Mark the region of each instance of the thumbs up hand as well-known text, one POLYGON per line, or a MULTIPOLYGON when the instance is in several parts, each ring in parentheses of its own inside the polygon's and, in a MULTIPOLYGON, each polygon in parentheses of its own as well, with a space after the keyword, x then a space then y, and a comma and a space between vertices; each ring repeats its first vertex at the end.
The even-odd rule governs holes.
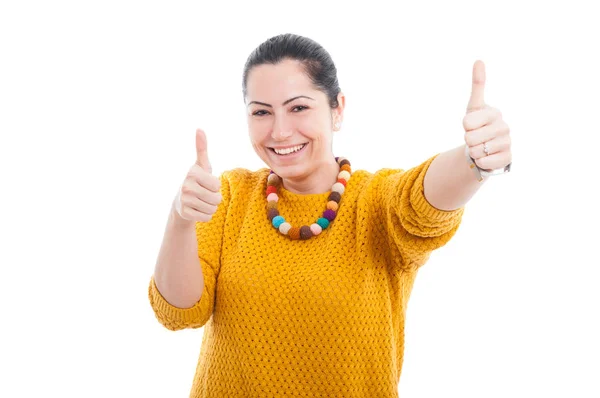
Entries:
POLYGON ((512 162, 510 130, 508 125, 503 121, 501 112, 497 109, 489 106, 484 102, 484 91, 486 78, 484 62, 477 60, 473 67, 472 90, 463 123, 465 134, 464 138, 470 155, 481 169, 489 170, 503 168, 512 162))
POLYGON ((212 169, 208 157, 206 136, 203 130, 197 128, 196 133, 196 162, 190 169, 173 203, 173 208, 180 220, 184 220, 190 223, 210 221, 218 206, 222 200, 222 196, 220 192, 221 184, 220 179, 212 175, 212 169))

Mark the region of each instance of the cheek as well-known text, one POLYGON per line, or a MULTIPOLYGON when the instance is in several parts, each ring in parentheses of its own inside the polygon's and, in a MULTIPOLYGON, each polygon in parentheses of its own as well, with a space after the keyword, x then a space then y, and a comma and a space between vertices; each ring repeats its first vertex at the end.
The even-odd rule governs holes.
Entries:
POLYGON ((327 135, 329 131, 330 127, 327 123, 326 119, 320 118, 307 118, 306 120, 302 120, 297 126, 300 132, 306 137, 312 140, 318 141, 322 141, 327 139, 327 135))
POLYGON ((265 141, 269 137, 269 132, 264 123, 259 123, 252 121, 248 121, 248 131, 250 139, 253 144, 255 143, 259 145, 265 141))

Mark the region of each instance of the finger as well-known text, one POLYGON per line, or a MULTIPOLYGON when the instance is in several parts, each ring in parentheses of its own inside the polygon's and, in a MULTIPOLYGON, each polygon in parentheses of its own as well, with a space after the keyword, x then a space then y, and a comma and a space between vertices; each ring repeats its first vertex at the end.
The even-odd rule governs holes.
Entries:
POLYGON ((485 108, 484 96, 485 80, 486 82, 485 66, 483 62, 478 59, 474 64, 473 68, 472 79, 472 85, 471 94, 467 108, 467 113, 480 109, 485 108))
POLYGON ((512 155, 511 151, 502 151, 492 155, 481 158, 474 161, 481 169, 490 170, 502 168, 512 162, 512 155))
POLYGON ((221 187, 221 181, 220 177, 215 176, 211 174, 200 166, 196 164, 192 166, 192 167, 189 173, 190 177, 197 183, 210 191, 215 192, 219 192, 221 187))
POLYGON ((198 211, 190 207, 186 206, 181 210, 183 216, 187 219, 192 220, 199 222, 208 222, 212 219, 212 215, 206 214, 198 211))
POLYGON ((207 148, 207 141, 205 133, 202 129, 196 129, 196 147, 197 157, 196 164, 203 168, 203 169, 209 173, 212 173, 212 168, 209 161, 208 157, 207 148))
POLYGON ((474 130, 469 131, 465 132, 464 139, 468 146, 472 147, 483 143, 491 140, 498 136, 507 135, 509 131, 508 126, 504 122, 500 121, 500 122, 489 124, 474 130))
POLYGON ((502 119, 502 113, 497 109, 492 107, 486 106, 485 108, 467 113, 463 118, 463 126, 465 131, 471 131, 492 123, 499 119, 502 119))
POLYGON ((222 200, 222 194, 219 192, 215 192, 208 189, 203 186, 196 184, 192 184, 188 182, 182 186, 181 190, 184 195, 197 197, 201 200, 213 205, 218 205, 222 200))
POLYGON ((212 215, 217 211, 218 206, 206 202, 202 200, 197 197, 187 196, 187 195, 182 197, 182 201, 185 205, 205 214, 212 215))
POLYGON ((511 139, 509 135, 503 135, 495 138, 491 140, 475 146, 469 148, 469 152, 470 156, 474 159, 480 159, 501 152, 509 150, 511 143, 511 139), (487 148, 488 153, 485 152, 484 148, 487 148))
POLYGON ((209 204, 217 206, 221 203, 223 199, 221 193, 219 192, 210 192, 210 190, 207 194, 203 195, 201 200, 209 204))

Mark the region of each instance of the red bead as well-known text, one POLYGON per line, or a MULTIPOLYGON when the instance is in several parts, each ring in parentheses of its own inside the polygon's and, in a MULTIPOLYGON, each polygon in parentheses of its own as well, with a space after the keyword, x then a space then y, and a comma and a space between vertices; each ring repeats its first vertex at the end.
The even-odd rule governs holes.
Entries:
POLYGON ((347 184, 347 181, 346 180, 342 178, 338 178, 337 182, 339 182, 344 185, 345 188, 347 184))
POLYGON ((266 194, 267 196, 272 193, 277 193, 277 187, 275 186, 270 186, 272 185, 268 186, 266 190, 266 194))

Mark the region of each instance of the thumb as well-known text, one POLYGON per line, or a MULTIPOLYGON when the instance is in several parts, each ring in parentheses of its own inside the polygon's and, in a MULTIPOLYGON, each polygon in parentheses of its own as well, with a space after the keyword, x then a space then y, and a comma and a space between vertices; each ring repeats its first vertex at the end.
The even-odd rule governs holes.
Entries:
POLYGON ((483 62, 478 59, 474 64, 473 68, 472 83, 472 87, 471 94, 467 108, 467 113, 475 111, 485 107, 484 96, 484 92, 486 76, 485 71, 485 66, 483 62))
POLYGON ((212 174, 212 168, 209 161, 208 157, 207 146, 207 141, 205 133, 202 129, 196 129, 196 149, 197 157, 196 164, 206 171, 212 174))

